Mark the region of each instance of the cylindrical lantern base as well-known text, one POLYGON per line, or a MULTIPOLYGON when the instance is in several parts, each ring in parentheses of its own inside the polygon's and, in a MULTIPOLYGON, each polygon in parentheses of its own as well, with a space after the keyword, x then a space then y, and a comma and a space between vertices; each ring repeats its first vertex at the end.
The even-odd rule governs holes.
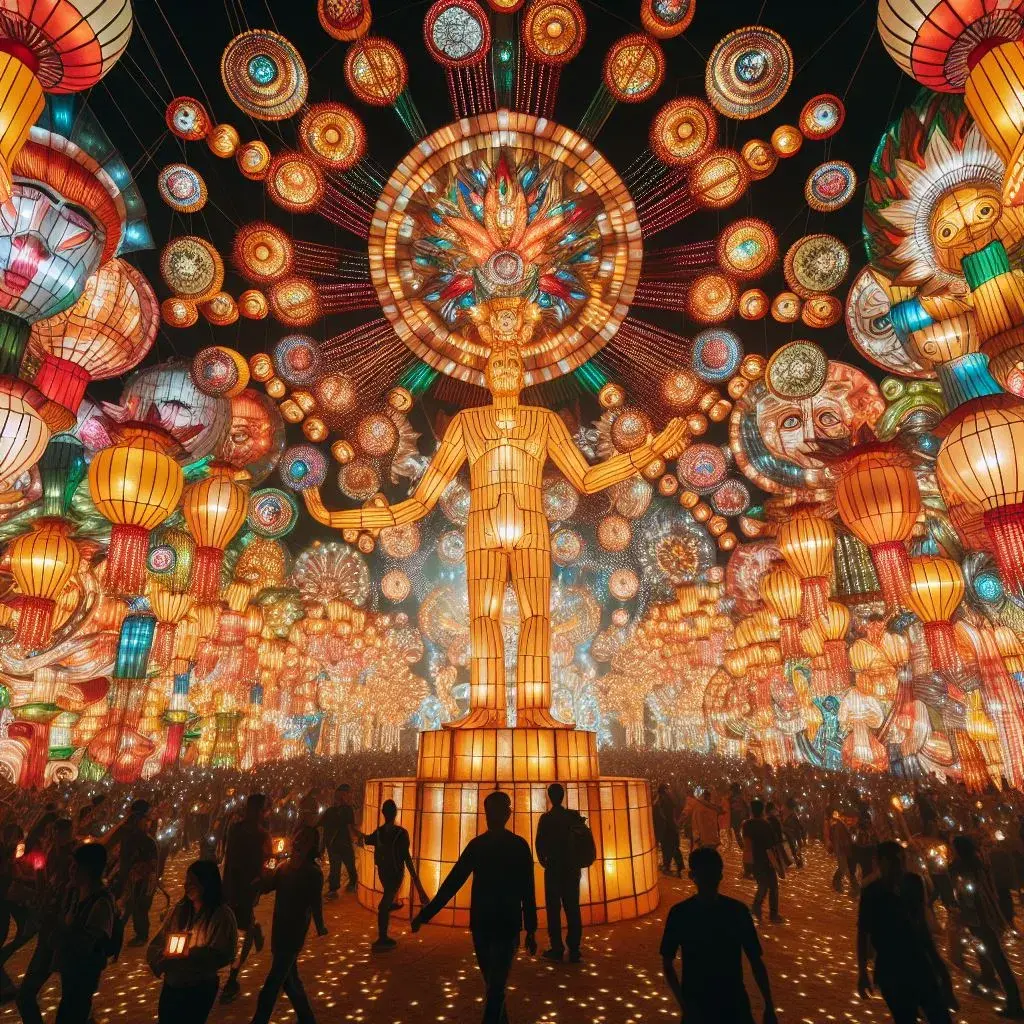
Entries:
POLYGON ((111 532, 111 537, 104 569, 104 580, 106 587, 110 592, 128 596, 134 596, 142 594, 145 588, 145 573, 149 539, 149 531, 143 527, 129 524, 115 524, 111 532))
POLYGON ((924 622, 924 632, 927 645, 931 656, 932 666, 937 671, 953 673, 962 668, 956 647, 955 631, 952 624, 948 621, 924 622))
POLYGON ((993 545, 993 549, 1004 584, 1019 595, 1024 595, 1024 504, 1013 504, 985 511, 983 517, 984 523, 993 545))
POLYGON ((26 650, 40 650, 49 646, 52 634, 52 623, 55 605, 53 600, 25 595, 21 595, 16 600, 16 607, 19 612, 17 626, 14 639, 16 644, 26 650))
POLYGON ((70 411, 77 413, 91 378, 87 371, 76 364, 56 357, 48 353, 44 358, 33 383, 41 393, 70 411))
POLYGON ((219 598, 224 553, 222 549, 205 546, 196 548, 192 569, 190 591, 199 602, 216 602, 219 598))
MULTIPOLYGON (((27 322, 4 311, 0 311, 0 375, 18 376, 31 328, 27 322)), ((3 187, 2 174, 4 174, 0 163, 0 192, 3 187)))
POLYGON ((185 722, 173 722, 168 725, 166 741, 161 761, 161 769, 166 770, 171 770, 177 767, 184 735, 185 727, 185 722))
POLYGON ((903 607, 910 585, 910 570, 908 554, 904 543, 899 540, 870 546, 870 551, 882 591, 883 598, 887 606, 894 609, 903 607))

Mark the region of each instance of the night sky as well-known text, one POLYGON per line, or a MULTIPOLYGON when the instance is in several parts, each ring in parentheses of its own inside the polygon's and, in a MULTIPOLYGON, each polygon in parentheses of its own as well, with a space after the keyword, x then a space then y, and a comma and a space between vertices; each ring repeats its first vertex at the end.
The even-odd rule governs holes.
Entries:
MULTIPOLYGON (((295 123, 252 122, 228 98, 220 78, 220 52, 235 34, 249 28, 272 28, 290 39, 304 56, 310 75, 309 101, 337 100, 353 106, 367 124, 370 156, 389 170, 411 146, 411 138, 390 109, 368 108, 354 99, 345 85, 342 69, 346 46, 322 32, 313 0, 135 0, 135 33, 125 56, 89 95, 90 105, 131 166, 148 205, 157 251, 133 256, 151 278, 161 300, 168 295, 157 270, 158 249, 171 237, 191 232, 211 239, 228 262, 235 227, 265 216, 299 237, 359 249, 360 241, 315 216, 291 216, 267 201, 261 183, 244 180, 233 161, 216 159, 203 143, 183 143, 166 130, 163 111, 174 95, 192 95, 204 102, 214 119, 235 125, 244 141, 260 136, 274 150, 295 145, 295 123), (178 160, 194 165, 206 179, 211 199, 199 215, 173 215, 156 194, 156 176, 161 167, 178 160)), ((641 105, 617 106, 596 143, 621 173, 645 147, 649 123, 661 104, 676 95, 703 95, 705 61, 717 41, 732 29, 759 23, 780 32, 792 46, 797 73, 786 99, 764 117, 746 122, 720 119, 720 144, 739 148, 748 138, 767 138, 778 124, 795 124, 802 105, 815 94, 829 91, 845 99, 848 117, 840 133, 823 143, 809 141, 766 180, 753 183, 742 201, 723 211, 699 213, 655 237, 653 248, 713 238, 725 224, 748 214, 766 219, 777 229, 781 252, 805 233, 824 231, 840 237, 851 249, 851 277, 866 262, 860 232, 863 186, 873 152, 885 127, 914 96, 916 86, 889 58, 875 32, 876 3, 844 0, 697 0, 697 14, 684 36, 664 43, 669 68, 658 96, 641 105), (861 179, 857 197, 838 213, 818 214, 807 208, 802 190, 809 171, 827 158, 847 160, 861 179)), ((422 25, 429 2, 373 0, 373 32, 400 44, 410 64, 410 92, 429 131, 452 120, 444 73, 423 47, 422 25)), ((555 119, 575 128, 600 82, 601 64, 609 45, 622 35, 639 30, 639 0, 583 0, 589 28, 583 52, 563 73, 555 119)), ((150 359, 186 356, 209 344, 231 345, 248 354, 268 350, 287 330, 272 318, 217 329, 201 320, 188 331, 163 328, 150 359)), ((808 337, 824 346, 830 355, 863 365, 840 326, 813 332, 800 323, 782 326, 769 318, 752 323, 737 318, 727 325, 741 334, 746 351, 768 353, 793 337, 808 337)), ((309 331, 323 340, 376 315, 372 312, 324 318, 309 331)), ((681 315, 642 310, 637 315, 688 336, 700 330, 681 315)), ((779 269, 756 283, 772 296, 786 287, 779 269)), ((224 288, 236 296, 248 285, 229 271, 224 288)), ((316 534, 304 517, 289 546, 316 534)), ((724 441, 725 428, 719 425, 707 437, 724 441)))

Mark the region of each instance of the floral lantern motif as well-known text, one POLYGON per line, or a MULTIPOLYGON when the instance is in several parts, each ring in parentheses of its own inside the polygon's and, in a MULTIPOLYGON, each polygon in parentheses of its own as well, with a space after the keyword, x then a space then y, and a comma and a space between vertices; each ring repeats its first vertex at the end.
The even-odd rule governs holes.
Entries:
POLYGON ((960 566, 954 560, 933 556, 923 556, 909 560, 909 587, 906 597, 912 611, 922 620, 927 644, 932 657, 933 667, 940 671, 954 672, 961 667, 951 618, 964 596, 965 582, 960 566))
POLYGON ((831 591, 831 576, 833 569, 833 551, 835 544, 835 531, 830 521, 806 509, 800 509, 779 525, 777 536, 778 547, 788 565, 800 577, 802 590, 801 621, 805 624, 817 620, 823 612, 831 591))
POLYGON ((891 607, 900 607, 909 585, 906 544, 911 535, 921 509, 921 498, 915 474, 908 458, 895 447, 865 445, 854 447, 843 460, 835 493, 838 511, 846 527, 869 548, 886 603, 891 607))
POLYGON ((1024 594, 1024 403, 1014 396, 997 395, 973 400, 959 407, 942 422, 940 430, 944 437, 936 463, 939 486, 947 503, 967 503, 980 509, 1004 583, 1018 594, 1024 594))

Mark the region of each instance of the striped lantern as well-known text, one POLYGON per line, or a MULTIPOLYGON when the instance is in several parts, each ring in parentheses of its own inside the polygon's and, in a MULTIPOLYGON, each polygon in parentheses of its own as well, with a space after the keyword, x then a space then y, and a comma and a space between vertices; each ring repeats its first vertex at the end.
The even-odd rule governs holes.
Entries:
POLYGON ((872 445, 853 450, 842 463, 835 493, 838 512, 846 527, 869 548, 886 604, 894 609, 902 606, 909 583, 908 555, 905 544, 911 535, 921 509, 921 498, 915 474, 908 460, 899 451, 886 446, 872 445))
POLYGON ((802 581, 801 624, 806 625, 817 620, 830 597, 835 531, 831 522, 806 509, 799 509, 778 526, 777 545, 787 564, 802 581))
POLYGON ((187 526, 197 545, 193 565, 191 592, 198 601, 206 602, 216 601, 219 597, 224 550, 244 523, 248 508, 249 487, 239 481, 248 479, 248 473, 238 471, 226 463, 210 463, 208 476, 186 488, 182 500, 182 510, 187 526))
POLYGON ((951 559, 934 556, 922 556, 909 560, 910 583, 907 599, 911 609, 922 621, 926 640, 934 668, 940 671, 954 672, 962 666, 957 652, 954 629, 950 620, 964 596, 965 581, 959 564, 951 559))
POLYGON ((781 650, 785 658, 801 657, 799 634, 799 620, 802 597, 800 578, 787 568, 778 568, 766 574, 760 581, 759 590, 762 598, 770 610, 779 619, 781 650))
POLYGON ((126 595, 140 595, 144 592, 146 561, 150 530, 162 523, 176 508, 184 486, 183 472, 177 462, 168 452, 169 444, 160 431, 140 425, 126 429, 126 440, 99 451, 93 458, 88 473, 90 493, 98 511, 113 524, 104 572, 105 584, 110 591, 126 595))
POLYGON ((16 600, 19 611, 15 642, 28 651, 45 649, 50 643, 56 600, 78 569, 80 558, 78 547, 69 537, 70 523, 55 518, 39 520, 30 532, 17 536, 10 544, 8 550, 11 570, 19 595, 16 600))

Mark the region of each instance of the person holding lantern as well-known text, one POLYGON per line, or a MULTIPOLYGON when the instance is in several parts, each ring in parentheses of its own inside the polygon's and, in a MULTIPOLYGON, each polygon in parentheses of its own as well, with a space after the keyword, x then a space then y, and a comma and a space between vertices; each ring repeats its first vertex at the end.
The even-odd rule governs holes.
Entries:
POLYGON ((237 928, 234 916, 224 900, 221 876, 215 863, 205 860, 197 860, 191 864, 186 874, 184 895, 169 915, 147 949, 147 960, 155 976, 163 978, 158 1013, 159 1024, 175 1024, 185 1020, 191 1024, 205 1024, 215 1001, 219 984, 218 971, 232 962, 237 945, 237 928))

